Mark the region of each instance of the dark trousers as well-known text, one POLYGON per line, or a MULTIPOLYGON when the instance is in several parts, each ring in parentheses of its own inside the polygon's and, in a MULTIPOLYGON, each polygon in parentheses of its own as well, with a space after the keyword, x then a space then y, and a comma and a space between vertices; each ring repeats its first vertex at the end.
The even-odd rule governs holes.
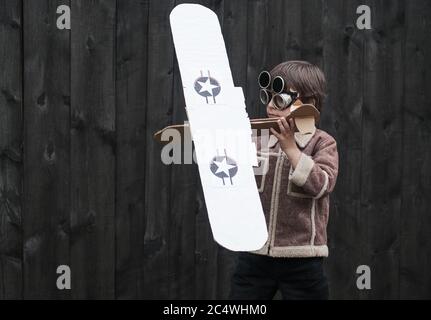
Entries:
POLYGON ((329 295, 328 290, 328 283, 323 270, 323 257, 303 258, 278 258, 243 252, 238 255, 238 261, 232 278, 229 299, 236 300, 271 300, 279 289, 284 300, 327 300, 329 295))

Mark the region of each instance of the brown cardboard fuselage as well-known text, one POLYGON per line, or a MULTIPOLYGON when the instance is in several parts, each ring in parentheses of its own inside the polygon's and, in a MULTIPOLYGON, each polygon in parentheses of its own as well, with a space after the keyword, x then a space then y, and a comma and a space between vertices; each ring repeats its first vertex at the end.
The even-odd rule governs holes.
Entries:
MULTIPOLYGON (((285 117, 287 120, 294 119, 297 130, 303 133, 307 133, 312 132, 315 127, 315 124, 319 122, 320 118, 320 113, 312 104, 294 104, 289 115, 285 117)), ((250 120, 251 128, 257 130, 257 135, 261 135, 261 130, 273 128, 279 132, 278 122, 279 118, 259 118, 250 120)), ((190 129, 188 124, 179 124, 177 125, 170 125, 158 131, 153 135, 154 139, 160 143, 165 144, 171 141, 161 141, 162 134, 167 130, 177 130, 183 138, 186 133, 189 134, 190 129)))

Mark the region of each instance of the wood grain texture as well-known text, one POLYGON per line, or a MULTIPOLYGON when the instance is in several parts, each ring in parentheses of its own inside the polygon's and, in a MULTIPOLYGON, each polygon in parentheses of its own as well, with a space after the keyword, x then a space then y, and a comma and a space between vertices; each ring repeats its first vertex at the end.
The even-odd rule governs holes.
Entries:
POLYGON ((116 193, 116 273, 115 277, 116 289, 116 297, 120 299, 134 299, 143 297, 144 287, 143 273, 144 250, 144 238, 142 232, 145 228, 145 171, 146 149, 146 113, 151 110, 146 103, 147 95, 147 72, 148 38, 142 35, 148 35, 148 18, 150 1, 117 1, 116 72, 116 193))
POLYGON ((431 294, 431 276, 429 272, 431 268, 431 244, 430 240, 431 220, 430 212, 431 200, 430 196, 431 188, 431 171, 429 165, 431 161, 431 151, 429 147, 429 143, 431 136, 431 93, 429 87, 431 79, 431 35, 429 31, 431 24, 430 14, 431 10, 431 2, 415 1, 405 1, 405 23, 404 70, 403 123, 402 196, 401 223, 399 231, 401 235, 400 267, 399 272, 400 282, 399 297, 405 299, 420 299, 429 298, 431 294))
POLYGON ((24 234, 23 252, 24 258, 24 296, 31 299, 40 298, 70 298, 70 291, 61 291, 56 288, 57 270, 58 265, 70 265, 69 246, 70 224, 70 139, 70 31, 56 29, 56 7, 65 2, 57 1, 46 1, 42 3, 32 2, 23 2, 24 22, 24 127, 24 234))
MULTIPOLYGON (((308 61, 322 68, 323 68, 323 46, 324 32, 322 27, 324 18, 323 7, 323 1, 301 1, 300 20, 301 29, 300 30, 301 34, 300 35, 301 59, 308 61)), ((295 57, 290 57, 287 58, 292 61, 295 57)))
POLYGON ((249 115, 249 118, 261 118, 266 116, 265 108, 261 103, 259 99, 259 86, 257 81, 260 73, 264 70, 269 70, 273 67, 268 59, 268 55, 270 51, 268 35, 270 19, 268 5, 269 7, 270 0, 249 0, 247 4, 247 56, 243 59, 247 58, 247 85, 244 92, 245 92, 247 111, 249 115))
POLYGON ((22 85, 23 80, 22 75, 22 14, 21 1, 0 1, 0 41, 1 45, 0 54, 0 178, 0 299, 19 299, 23 297, 22 286, 23 282, 22 259, 22 233, 23 229, 22 216, 23 188, 23 161, 22 146, 23 142, 22 135, 23 106, 22 85))
POLYGON ((146 136, 145 185, 145 210, 144 251, 143 269, 144 273, 144 284, 143 297, 149 299, 161 299, 168 298, 170 282, 172 278, 169 272, 169 252, 168 241, 170 226, 169 214, 170 210, 172 193, 171 186, 171 167, 163 164, 160 157, 160 147, 152 137, 152 133, 164 126, 171 123, 173 103, 172 99, 173 85, 174 50, 170 31, 169 14, 174 6, 174 0, 160 2, 151 0, 149 8, 148 49, 147 97, 146 102, 147 107, 146 136))
POLYGON ((361 210, 360 195, 361 191, 362 127, 362 116, 364 100, 363 68, 364 62, 363 54, 364 46, 363 34, 355 28, 356 8, 360 2, 332 1, 323 2, 323 38, 324 46, 323 57, 324 71, 329 85, 328 90, 328 96, 323 108, 320 128, 332 134, 337 142, 339 157, 339 174, 336 187, 332 195, 328 231, 328 243, 330 250, 330 256, 327 261, 327 269, 330 288, 330 297, 337 299, 349 297, 353 299, 360 298, 361 293, 356 286, 356 268, 360 265, 369 263, 364 260, 367 254, 365 247, 366 243, 366 220, 361 210))
POLYGON ((361 213, 366 217, 367 225, 367 239, 365 249, 365 257, 373 273, 375 281, 372 290, 368 291, 366 298, 394 299, 398 298, 399 286, 399 265, 401 198, 402 142, 403 81, 404 75, 402 65, 404 14, 404 4, 400 1, 393 1, 389 7, 384 1, 372 1, 368 3, 373 10, 372 30, 363 33, 364 38, 363 93, 362 126, 361 193, 361 213))
POLYGON ((71 43, 71 157, 71 267, 73 272, 72 283, 73 288, 72 298, 91 299, 99 298, 110 299, 115 297, 115 196, 116 174, 116 140, 115 71, 116 1, 83 0, 71 2, 72 20, 71 43))

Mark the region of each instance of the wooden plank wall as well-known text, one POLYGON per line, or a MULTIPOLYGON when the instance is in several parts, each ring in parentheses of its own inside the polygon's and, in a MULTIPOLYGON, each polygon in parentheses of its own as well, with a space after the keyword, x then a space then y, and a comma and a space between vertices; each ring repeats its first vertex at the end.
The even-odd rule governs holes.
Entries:
POLYGON ((305 59, 319 65, 325 72, 328 82, 328 94, 320 126, 337 138, 340 155, 340 173, 336 190, 332 196, 329 231, 330 256, 326 262, 332 299, 362 299, 431 298, 431 197, 431 147, 431 93, 431 3, 426 0, 348 0, 209 0, 193 1, 171 0, 0 0, 0 189, 0 299, 26 298, 57 299, 164 299, 227 298, 236 254, 217 245, 212 238, 196 165, 166 166, 160 160, 160 147, 152 140, 152 133, 165 126, 186 120, 179 72, 171 37, 168 16, 174 6, 183 2, 201 3, 215 11, 221 23, 235 83, 243 87, 250 117, 264 117, 265 111, 258 101, 257 74, 284 60, 305 59), (372 290, 358 290, 356 286, 356 267, 363 264, 371 266, 372 290), (362 4, 370 5, 372 12, 372 30, 358 30, 356 8, 362 4), (58 290, 56 286, 58 265, 69 265, 72 271, 72 290, 58 290), (72 30, 57 30, 57 6, 71 6, 72 30))

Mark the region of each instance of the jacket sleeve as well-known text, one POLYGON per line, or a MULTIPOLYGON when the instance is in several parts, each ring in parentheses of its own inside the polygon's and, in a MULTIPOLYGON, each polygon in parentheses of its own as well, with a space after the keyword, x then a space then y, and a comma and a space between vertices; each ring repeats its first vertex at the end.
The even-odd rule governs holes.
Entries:
POLYGON ((315 198, 319 198, 333 191, 336 181, 338 173, 338 161, 339 161, 336 141, 331 136, 319 143, 318 151, 312 157, 302 153, 295 169, 290 173, 289 178, 292 182, 303 189, 308 194, 315 198))

